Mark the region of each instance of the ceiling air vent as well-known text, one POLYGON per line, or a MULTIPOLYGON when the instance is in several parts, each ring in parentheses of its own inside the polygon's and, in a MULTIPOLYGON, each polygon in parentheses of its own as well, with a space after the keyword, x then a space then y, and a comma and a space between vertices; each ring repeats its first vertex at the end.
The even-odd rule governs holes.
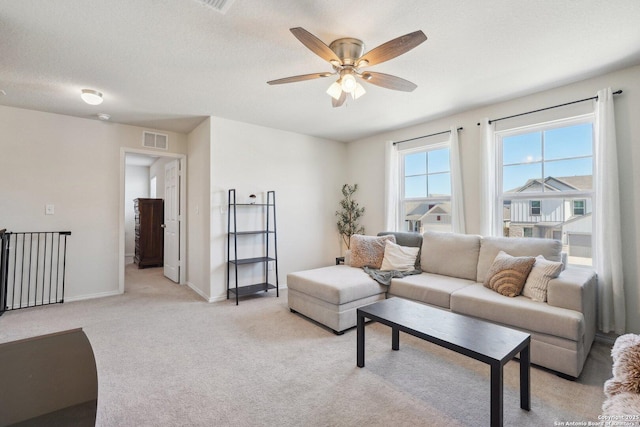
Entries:
POLYGON ((235 0, 195 0, 201 3, 211 7, 217 11, 223 14, 225 14, 229 9, 235 0))
POLYGON ((164 150, 168 150, 168 135, 146 131, 143 131, 143 146, 149 148, 155 148, 164 150))

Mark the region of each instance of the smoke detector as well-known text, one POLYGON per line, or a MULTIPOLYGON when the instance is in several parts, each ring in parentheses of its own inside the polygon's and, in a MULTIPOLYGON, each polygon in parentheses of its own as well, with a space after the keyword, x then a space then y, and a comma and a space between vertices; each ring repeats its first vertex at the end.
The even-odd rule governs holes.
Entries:
POLYGON ((223 14, 227 12, 235 0, 196 0, 198 2, 208 6, 223 14))

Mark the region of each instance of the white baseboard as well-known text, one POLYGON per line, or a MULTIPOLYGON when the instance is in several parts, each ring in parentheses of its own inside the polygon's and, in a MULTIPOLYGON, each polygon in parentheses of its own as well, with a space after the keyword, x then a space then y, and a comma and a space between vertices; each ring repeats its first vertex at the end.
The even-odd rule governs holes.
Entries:
POLYGON ((218 300, 215 298, 210 297, 203 292, 203 291, 198 288, 192 283, 188 281, 187 280, 186 285, 201 297, 206 301, 209 302, 215 302, 218 300))
MULTIPOLYGON (((185 283, 195 292, 208 302, 211 303, 217 302, 221 302, 227 300, 227 297, 226 293, 214 297, 210 297, 205 294, 193 284, 190 282, 185 283)), ((280 285, 278 289, 283 290, 287 289, 287 285, 280 285)))
POLYGON ((64 300, 66 302, 71 302, 99 298, 121 295, 123 294, 118 289, 113 291, 108 291, 94 294, 90 294, 71 297, 65 297, 64 300))

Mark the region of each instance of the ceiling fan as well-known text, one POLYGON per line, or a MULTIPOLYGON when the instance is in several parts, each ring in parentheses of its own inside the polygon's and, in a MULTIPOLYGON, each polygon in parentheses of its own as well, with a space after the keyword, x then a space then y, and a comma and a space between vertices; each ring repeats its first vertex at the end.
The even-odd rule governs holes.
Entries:
POLYGON ((410 92, 418 86, 407 80, 388 74, 359 70, 365 67, 378 64, 394 58, 405 53, 419 45, 427 39, 426 35, 419 30, 391 40, 375 48, 364 54, 365 45, 361 40, 353 38, 340 38, 327 45, 312 34, 300 27, 289 29, 295 37, 313 52, 331 64, 334 72, 315 73, 295 76, 270 81, 266 82, 271 85, 297 82, 336 75, 340 77, 328 88, 327 92, 332 98, 332 107, 338 107, 344 104, 349 93, 355 100, 365 93, 364 87, 356 79, 389 89, 410 92))

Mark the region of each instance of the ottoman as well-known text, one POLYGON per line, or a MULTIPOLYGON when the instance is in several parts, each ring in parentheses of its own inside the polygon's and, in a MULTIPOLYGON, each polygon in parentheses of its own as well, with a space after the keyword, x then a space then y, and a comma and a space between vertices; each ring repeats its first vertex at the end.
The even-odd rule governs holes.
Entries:
POLYGON ((344 264, 320 268, 287 274, 288 304, 291 312, 299 313, 329 328, 337 334, 342 334, 345 330, 356 326, 356 309, 360 307, 386 298, 387 287, 379 284, 360 268, 355 268, 344 264))

